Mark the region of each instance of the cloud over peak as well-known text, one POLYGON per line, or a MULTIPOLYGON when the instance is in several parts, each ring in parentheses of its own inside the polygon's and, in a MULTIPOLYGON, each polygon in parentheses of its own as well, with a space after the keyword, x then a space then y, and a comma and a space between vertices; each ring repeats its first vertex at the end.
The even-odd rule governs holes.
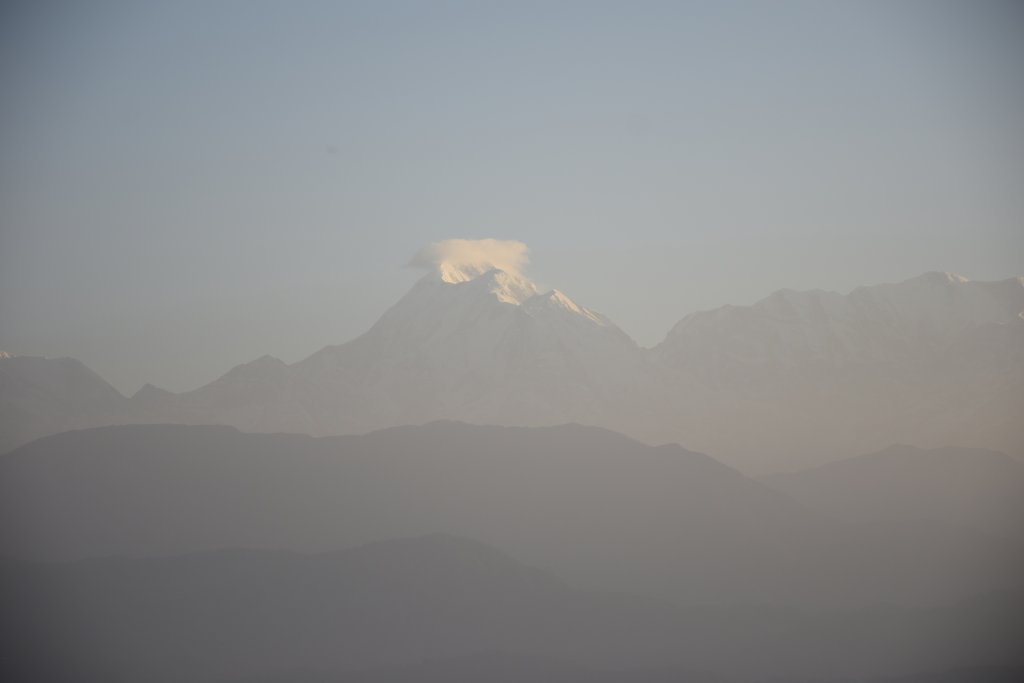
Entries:
POLYGON ((435 242, 420 249, 412 258, 407 266, 437 272, 444 281, 456 283, 471 280, 488 271, 496 269, 519 275, 529 261, 528 248, 523 242, 512 240, 487 239, 452 239, 435 242))

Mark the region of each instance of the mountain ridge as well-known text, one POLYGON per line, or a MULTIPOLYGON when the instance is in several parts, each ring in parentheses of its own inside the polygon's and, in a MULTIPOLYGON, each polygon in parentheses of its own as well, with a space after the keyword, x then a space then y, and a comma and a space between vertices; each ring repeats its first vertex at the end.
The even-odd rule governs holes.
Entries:
POLYGON ((558 290, 543 291, 519 272, 514 257, 506 270, 473 255, 468 266, 442 259, 362 335, 289 364, 268 355, 236 366, 211 383, 181 394, 145 387, 130 399, 111 400, 104 410, 53 420, 45 414, 61 410, 24 399, 1 368, 17 358, 0 359, 0 413, 42 412, 42 419, 11 418, 0 434, 0 451, 67 427, 139 422, 223 423, 251 431, 285 431, 323 435, 366 432, 394 425, 453 419, 482 424, 547 425, 574 422, 604 426, 650 443, 679 442, 755 474, 796 469, 907 442, 923 447, 973 446, 1024 454, 1024 432, 1015 424, 1024 396, 1024 278, 979 283, 950 273, 931 272, 900 282, 856 288, 849 293, 780 290, 750 306, 728 306, 687 315, 654 347, 642 348, 604 316, 578 304, 558 290))
POLYGON ((999 452, 981 449, 938 448, 923 449, 897 444, 877 452, 821 465, 805 470, 760 478, 761 482, 813 508, 852 522, 933 520, 1011 538, 1019 535, 1024 521, 1024 462, 999 452))
POLYGON ((504 427, 437 422, 429 425, 397 427, 367 434, 315 438, 303 435, 247 433, 225 426, 143 425, 98 428, 49 436, 0 457, 0 556, 58 561, 111 555, 154 556, 230 547, 320 551, 384 539, 443 532, 486 542, 581 586, 644 594, 691 604, 752 602, 766 604, 839 605, 862 604, 866 596, 880 603, 930 604, 987 589, 1019 585, 1024 548, 1016 538, 997 538, 928 521, 860 525, 836 521, 706 455, 669 445, 655 447, 590 426, 504 427))

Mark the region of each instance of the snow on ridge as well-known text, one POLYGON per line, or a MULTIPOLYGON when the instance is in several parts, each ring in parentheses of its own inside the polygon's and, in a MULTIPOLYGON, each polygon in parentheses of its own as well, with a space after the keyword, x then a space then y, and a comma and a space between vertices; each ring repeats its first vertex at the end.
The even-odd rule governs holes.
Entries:
POLYGON ((478 278, 486 287, 489 292, 502 302, 514 305, 521 305, 526 301, 539 294, 539 290, 532 282, 518 274, 498 269, 491 269, 485 273, 483 277, 478 278))
POLYGON ((537 294, 534 298, 582 317, 602 327, 610 326, 610 322, 601 315, 583 306, 577 304, 562 292, 556 289, 553 289, 543 294, 537 294))

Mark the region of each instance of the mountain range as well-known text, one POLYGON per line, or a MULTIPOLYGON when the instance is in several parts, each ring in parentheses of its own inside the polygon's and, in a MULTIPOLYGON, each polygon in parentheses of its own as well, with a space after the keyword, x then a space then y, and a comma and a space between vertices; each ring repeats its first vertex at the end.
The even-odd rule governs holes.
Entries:
MULTIPOLYGON (((249 434, 228 427, 151 425, 97 428, 48 436, 0 457, 0 556, 30 560, 67 561, 114 556, 149 557, 237 548, 322 552, 380 540, 444 533, 480 540, 587 589, 644 594, 682 604, 761 604, 832 608, 874 604, 937 605, 986 591, 1019 589, 1024 572, 1024 541, 1017 526, 1001 537, 970 525, 951 525, 942 507, 924 502, 943 493, 926 457, 915 464, 919 487, 908 490, 923 514, 910 518, 900 514, 853 521, 837 518, 830 507, 794 498, 705 456, 674 445, 653 447, 599 428, 571 425, 541 428, 481 426, 438 421, 424 426, 392 428, 360 436, 325 437, 249 434)), ((1024 499, 1022 480, 997 482, 990 478, 971 492, 982 501, 994 492, 1024 499)), ((857 491, 871 501, 889 485, 878 479, 874 491, 863 486, 857 491)))
POLYGON ((64 429, 132 423, 224 424, 246 431, 337 435, 444 419, 481 424, 540 426, 575 422, 605 427, 651 443, 678 442, 755 475, 798 469, 905 443, 921 447, 972 447, 1024 454, 1024 317, 1024 278, 978 283, 947 273, 929 273, 900 283, 858 288, 850 293, 780 291, 751 306, 728 306, 687 316, 655 348, 641 348, 607 318, 574 302, 559 290, 543 291, 514 267, 442 261, 361 336, 289 365, 269 355, 239 366, 199 389, 176 395, 149 385, 127 399, 77 361, 19 357, 0 358, 0 451, 64 429))

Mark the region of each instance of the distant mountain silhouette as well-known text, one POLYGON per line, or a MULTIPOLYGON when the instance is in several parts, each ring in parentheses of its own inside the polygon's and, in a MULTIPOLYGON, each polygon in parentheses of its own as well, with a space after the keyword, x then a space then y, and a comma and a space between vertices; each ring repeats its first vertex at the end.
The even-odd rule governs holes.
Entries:
POLYGON ((660 367, 670 368, 669 384, 681 390, 673 392, 674 431, 662 436, 705 451, 754 474, 811 466, 881 449, 897 442, 926 447, 980 447, 1024 455, 1024 431, 1019 418, 1024 409, 1024 278, 979 283, 948 273, 928 273, 900 283, 857 288, 845 295, 821 291, 780 291, 751 306, 730 306, 686 316, 651 353, 660 367))
POLYGON ((133 414, 131 403, 109 384, 79 361, 70 358, 50 359, 0 353, 0 454, 43 435, 102 424, 133 414))
POLYGON ((745 602, 835 605, 891 602, 930 603, 1022 584, 1024 555, 1021 543, 928 524, 854 525, 832 521, 706 456, 674 446, 650 447, 606 430, 575 425, 546 428, 483 427, 454 423, 433 423, 425 426, 394 428, 366 435, 317 439, 303 436, 245 434, 230 428, 155 425, 92 429, 47 437, 0 458, 0 552, 11 556, 65 559, 114 555, 149 556, 231 547, 327 550, 380 539, 444 532, 480 539, 582 586, 644 593, 690 603, 745 602))
POLYGON ((476 542, 442 535, 388 541, 321 555, 242 550, 134 560, 115 558, 56 564, 0 563, 0 590, 4 590, 4 666, 9 679, 27 683, 91 683, 259 680, 320 680, 369 681, 669 681, 671 671, 689 681, 713 681, 706 669, 726 677, 811 676, 873 672, 904 673, 926 666, 940 668, 1021 661, 1014 635, 1022 625, 1019 596, 1001 596, 928 611, 887 608, 849 612, 807 612, 786 608, 681 608, 634 597, 580 591, 476 542))
POLYGON ((962 448, 920 449, 909 446, 893 446, 880 452, 853 458, 807 470, 763 478, 763 482, 807 505, 850 521, 937 521, 1018 538, 1024 537, 1024 463, 997 452, 962 448))
POLYGON ((246 431, 277 431, 323 435, 364 432, 374 429, 446 419, 501 425, 551 425, 575 421, 602 423, 630 409, 628 401, 644 400, 642 389, 651 381, 643 352, 625 333, 599 314, 578 305, 556 289, 545 292, 518 273, 488 267, 464 271, 444 263, 438 271, 425 276, 364 334, 348 343, 327 347, 291 366, 268 356, 235 368, 207 386, 176 396, 166 396, 151 414, 155 420, 179 423, 230 424, 246 431))
POLYGON ((79 400, 84 379, 54 386, 52 364, 65 362, 0 358, 0 449, 8 449, 37 437, 76 427, 137 423, 225 424, 247 431, 336 435, 448 418, 481 424, 540 426, 576 422, 607 427, 650 443, 676 442, 710 453, 752 475, 817 465, 904 442, 923 447, 984 447, 1014 454, 1024 453, 1024 433, 1019 422, 1024 402, 1024 278, 978 283, 947 273, 929 273, 900 283, 858 288, 850 293, 780 291, 751 306, 728 306, 687 316, 653 349, 640 348, 612 322, 555 290, 543 291, 517 271, 482 266, 466 270, 442 263, 413 287, 364 334, 348 343, 329 346, 292 365, 268 356, 241 365, 199 389, 176 395, 147 385, 128 401, 93 376, 87 404, 79 400))

